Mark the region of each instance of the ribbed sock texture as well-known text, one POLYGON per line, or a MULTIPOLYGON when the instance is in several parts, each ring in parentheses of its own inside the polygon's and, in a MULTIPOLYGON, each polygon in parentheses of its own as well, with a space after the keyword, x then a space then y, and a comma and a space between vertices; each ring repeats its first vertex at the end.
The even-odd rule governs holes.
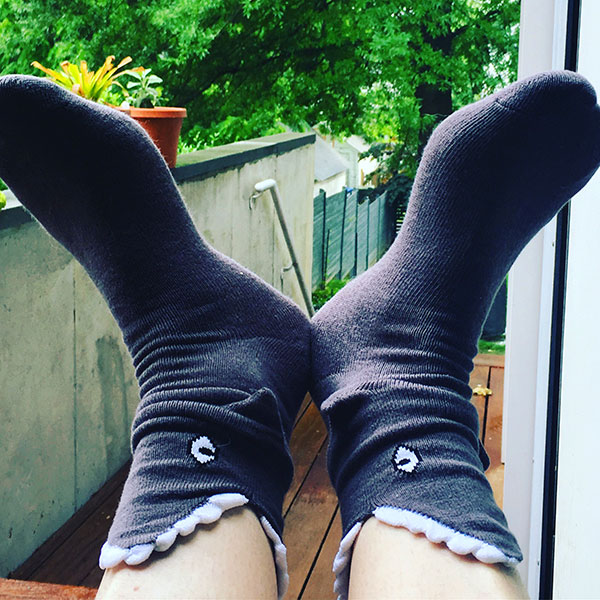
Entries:
POLYGON ((330 434, 328 468, 339 497, 344 534, 380 507, 394 507, 420 515, 500 550, 508 562, 523 558, 483 472, 489 461, 478 441, 478 415, 470 400, 469 375, 483 323, 495 293, 517 255, 538 230, 588 181, 600 162, 600 112, 593 89, 584 78, 569 72, 552 72, 531 77, 453 114, 436 129, 425 149, 413 188, 406 217, 396 241, 377 265, 347 285, 317 313, 313 321, 311 393, 322 412, 330 434))
POLYGON ((21 76, 0 77, 0 175, 43 226, 80 261, 107 301, 133 358, 142 398, 133 423, 133 463, 108 540, 110 545, 124 548, 153 542, 176 522, 187 517, 213 495, 232 492, 244 495, 258 514, 265 516, 280 536, 282 527, 281 505, 293 473, 287 444, 297 410, 306 392, 308 376, 309 322, 297 306, 238 264, 210 248, 197 233, 165 163, 142 129, 127 117, 114 110, 84 100, 43 79, 21 76))

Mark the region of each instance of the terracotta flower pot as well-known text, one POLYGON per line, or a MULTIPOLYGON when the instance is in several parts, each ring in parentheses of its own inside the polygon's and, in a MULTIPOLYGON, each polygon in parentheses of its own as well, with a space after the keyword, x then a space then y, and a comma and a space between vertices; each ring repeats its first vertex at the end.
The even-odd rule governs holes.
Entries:
POLYGON ((176 165, 177 149, 182 122, 187 113, 185 108, 169 107, 141 108, 130 107, 129 111, 129 115, 137 121, 146 131, 150 136, 160 151, 170 169, 176 165))

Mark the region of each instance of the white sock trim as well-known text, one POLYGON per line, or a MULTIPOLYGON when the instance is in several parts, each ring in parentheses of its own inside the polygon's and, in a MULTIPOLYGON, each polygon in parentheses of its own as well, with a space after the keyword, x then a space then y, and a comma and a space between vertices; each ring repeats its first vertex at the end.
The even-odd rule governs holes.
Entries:
MULTIPOLYGON (((153 551, 164 552, 172 546, 178 535, 186 536, 192 533, 198 524, 208 524, 217 521, 225 511, 245 505, 249 502, 247 497, 238 493, 224 493, 211 496, 206 503, 194 510, 191 514, 175 523, 166 531, 158 536, 154 542, 136 545, 130 548, 123 548, 106 543, 102 546, 99 562, 99 566, 103 569, 112 568, 123 562, 129 565, 137 565, 147 560, 153 551)), ((277 533, 265 517, 261 515, 260 522, 273 547, 276 568, 279 599, 283 598, 288 586, 289 578, 287 567, 286 548, 277 533)))
POLYGON ((261 515, 260 522, 264 531, 272 544, 276 568, 278 591, 278 599, 282 600, 287 591, 289 583, 289 577, 287 565, 287 550, 280 537, 265 517, 261 515))
MULTIPOLYGON (((496 547, 474 537, 461 533, 426 516, 408 510, 395 507, 379 507, 372 514, 381 522, 394 527, 403 527, 414 533, 424 534, 432 543, 445 543, 450 550, 461 555, 471 554, 480 561, 486 563, 500 563, 511 565, 519 563, 517 559, 506 555, 496 547)), ((338 600, 346 600, 348 595, 350 563, 354 543, 363 524, 358 521, 342 539, 333 564, 333 571, 335 575, 334 591, 338 596, 338 600)))
POLYGON ((362 522, 357 522, 342 539, 337 553, 334 559, 333 567, 333 571, 335 575, 334 591, 338 596, 338 600, 346 600, 348 592, 349 580, 350 562, 353 546, 362 526, 362 522))

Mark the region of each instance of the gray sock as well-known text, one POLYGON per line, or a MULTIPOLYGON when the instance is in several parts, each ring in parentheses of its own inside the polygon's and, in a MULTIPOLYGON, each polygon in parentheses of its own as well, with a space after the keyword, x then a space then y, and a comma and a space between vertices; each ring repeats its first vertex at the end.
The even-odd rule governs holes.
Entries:
POLYGON ((478 441, 478 419, 468 383, 480 331, 496 290, 522 248, 591 177, 600 162, 600 112, 592 86, 580 76, 566 72, 551 72, 526 79, 455 113, 438 127, 427 144, 415 181, 406 219, 391 249, 373 268, 346 286, 313 319, 311 392, 328 425, 330 436, 328 467, 340 501, 344 538, 335 565, 338 592, 344 596, 352 544, 362 522, 372 514, 384 522, 409 528, 461 554, 471 553, 483 562, 520 562, 522 555, 483 473, 489 462, 478 441))
POLYGON ((102 567, 143 562, 154 549, 166 550, 180 534, 190 533, 197 524, 216 521, 224 510, 248 503, 257 513, 274 544, 279 565, 280 593, 285 587, 285 559, 281 542, 283 497, 291 482, 292 466, 287 444, 297 411, 307 389, 310 325, 297 306, 238 264, 210 248, 197 233, 167 167, 148 137, 132 120, 114 110, 84 100, 43 79, 21 76, 0 77, 0 175, 42 225, 79 260, 104 296, 120 326, 134 362, 142 396, 133 425, 133 463, 111 531, 101 557, 102 567))

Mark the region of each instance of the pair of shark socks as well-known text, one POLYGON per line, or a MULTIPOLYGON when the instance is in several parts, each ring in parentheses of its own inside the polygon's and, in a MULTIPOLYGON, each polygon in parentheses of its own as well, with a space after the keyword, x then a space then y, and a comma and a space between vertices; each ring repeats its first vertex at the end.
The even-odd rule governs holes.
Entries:
POLYGON ((424 150, 401 231, 384 257, 330 300, 310 322, 295 304, 231 259, 212 249, 196 231, 169 171, 148 137, 132 120, 110 108, 88 102, 42 79, 7 75, 0 82, 0 124, 0 175, 42 226, 79 260, 106 300, 120 328, 135 365, 141 398, 132 427, 133 462, 115 518, 100 559, 102 567, 141 563, 202 524, 215 522, 227 509, 247 505, 254 510, 273 546, 280 597, 285 593, 287 577, 281 508, 293 471, 288 445, 295 417, 308 386, 329 430, 328 470, 339 498, 344 534, 334 566, 337 594, 346 597, 352 546, 365 520, 373 516, 388 525, 405 527, 460 554, 471 554, 483 562, 513 564, 523 557, 483 473, 489 461, 478 440, 478 420, 468 383, 478 338, 496 290, 523 247, 591 177, 600 163, 600 111, 593 88, 583 77, 567 72, 549 72, 530 77, 455 113, 438 126, 424 150), (113 193, 93 183, 97 172, 111 172, 113 193))

